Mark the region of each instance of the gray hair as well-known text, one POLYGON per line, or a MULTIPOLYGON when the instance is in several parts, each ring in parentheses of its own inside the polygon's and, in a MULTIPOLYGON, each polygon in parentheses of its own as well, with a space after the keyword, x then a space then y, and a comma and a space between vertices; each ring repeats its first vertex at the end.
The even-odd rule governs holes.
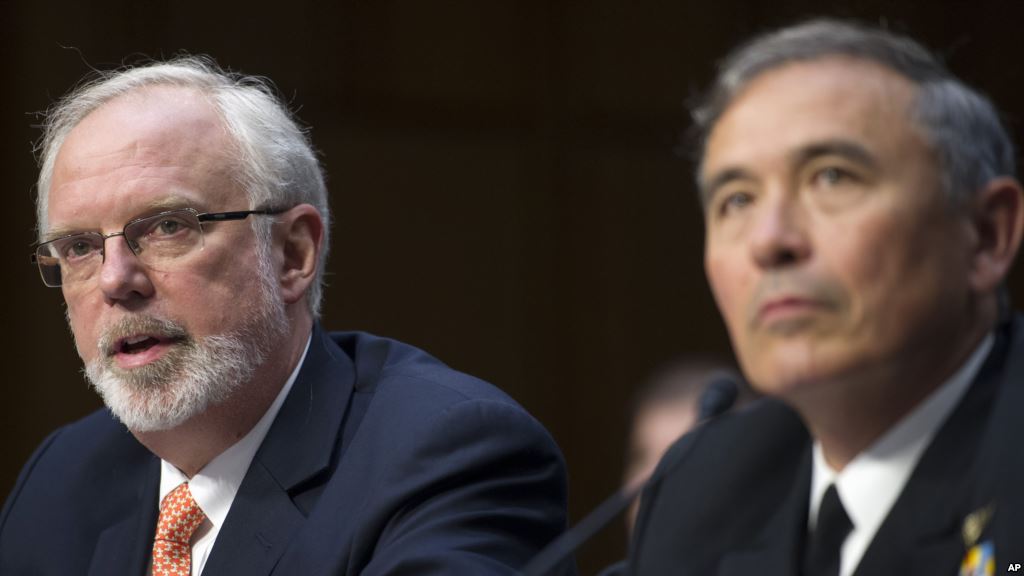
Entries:
MULTIPOLYGON (((319 317, 324 286, 324 273, 329 245, 330 215, 325 179, 316 154, 307 135, 279 97, 269 80, 225 71, 207 57, 187 56, 167 61, 99 73, 97 78, 76 88, 47 111, 39 151, 40 172, 37 189, 37 219, 40 237, 46 232, 49 190, 56 157, 68 134, 90 113, 111 100, 141 88, 160 85, 193 89, 204 95, 218 111, 234 144, 235 177, 247 195, 251 210, 260 207, 286 208, 303 203, 309 203, 318 210, 324 223, 324 237, 315 280, 308 295, 309 309, 315 317, 319 317)), ((252 218, 252 225, 259 242, 270 245, 272 220, 265 218, 252 218)))
POLYGON ((951 200, 959 206, 993 178, 1015 175, 1015 152, 1011 141, 993 104, 984 96, 958 80, 922 45, 906 37, 884 30, 836 20, 816 19, 757 37, 734 50, 719 66, 719 71, 708 97, 693 110, 700 155, 703 160, 708 136, 723 113, 748 84, 762 73, 788 64, 835 56, 842 56, 869 61, 886 67, 909 79, 918 88, 911 115, 937 155, 943 171, 942 183, 951 200))

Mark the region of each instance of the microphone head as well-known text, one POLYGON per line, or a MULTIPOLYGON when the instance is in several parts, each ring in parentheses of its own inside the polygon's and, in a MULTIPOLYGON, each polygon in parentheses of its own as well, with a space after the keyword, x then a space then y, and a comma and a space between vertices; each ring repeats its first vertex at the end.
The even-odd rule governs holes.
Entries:
POLYGON ((729 410, 736 401, 739 393, 739 383, 730 375, 721 373, 714 376, 708 384, 700 398, 698 415, 700 422, 720 415, 729 410))

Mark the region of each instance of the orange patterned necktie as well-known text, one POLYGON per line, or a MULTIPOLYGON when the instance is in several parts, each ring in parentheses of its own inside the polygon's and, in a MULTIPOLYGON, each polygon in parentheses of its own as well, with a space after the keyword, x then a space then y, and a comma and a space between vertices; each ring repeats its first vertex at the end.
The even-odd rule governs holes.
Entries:
POLYGON ((205 519, 205 515, 193 498, 186 483, 182 483, 169 493, 161 504, 152 557, 152 576, 191 576, 191 536, 205 519))

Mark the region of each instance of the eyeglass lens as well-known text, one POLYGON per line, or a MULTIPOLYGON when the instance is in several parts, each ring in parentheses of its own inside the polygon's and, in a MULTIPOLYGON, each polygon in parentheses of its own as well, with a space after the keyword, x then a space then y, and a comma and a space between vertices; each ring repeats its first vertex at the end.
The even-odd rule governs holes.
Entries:
MULTIPOLYGON (((195 213, 191 209, 167 212, 131 222, 124 228, 123 235, 129 247, 142 263, 152 269, 166 269, 167 265, 203 245, 203 234, 201 225, 195 213)), ((107 237, 95 232, 72 235, 41 244, 36 250, 36 258, 44 283, 54 287, 90 279, 96 272, 104 260, 104 244, 107 237)))

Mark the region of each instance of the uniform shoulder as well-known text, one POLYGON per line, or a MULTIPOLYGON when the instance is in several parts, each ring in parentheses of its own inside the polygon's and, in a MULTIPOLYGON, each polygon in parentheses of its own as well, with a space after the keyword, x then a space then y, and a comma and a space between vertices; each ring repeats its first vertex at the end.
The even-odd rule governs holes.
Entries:
POLYGON ((357 375, 356 392, 386 393, 400 389, 401 393, 418 397, 422 402, 431 400, 450 404, 462 400, 487 400, 519 406, 512 398, 495 386, 478 378, 454 369, 430 354, 412 345, 392 339, 363 332, 331 332, 330 338, 353 362, 357 375))
POLYGON ((45 457, 63 461, 67 466, 79 462, 87 463, 110 457, 122 458, 126 452, 149 453, 111 413, 107 408, 101 408, 78 420, 58 428, 41 447, 45 452, 45 457))

